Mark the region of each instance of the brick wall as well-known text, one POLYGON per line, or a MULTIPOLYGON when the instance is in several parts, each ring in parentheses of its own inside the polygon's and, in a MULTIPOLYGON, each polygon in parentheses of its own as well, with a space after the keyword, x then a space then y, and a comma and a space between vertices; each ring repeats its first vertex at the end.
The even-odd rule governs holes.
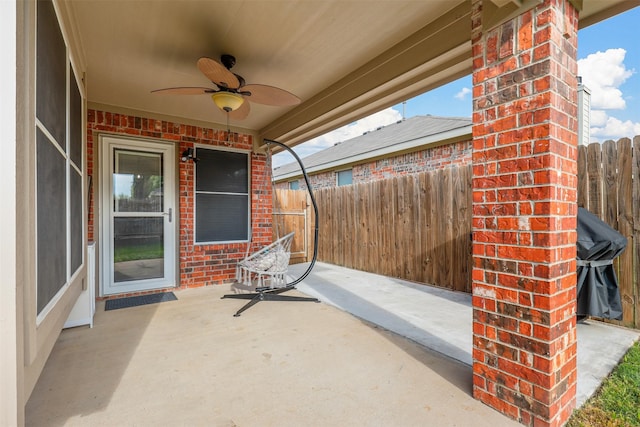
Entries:
POLYGON ((393 157, 382 159, 366 164, 358 165, 353 167, 353 183, 368 182, 388 178, 441 169, 449 167, 466 165, 471 162, 471 158, 472 148, 471 141, 465 141, 432 148, 416 152, 403 154, 393 157))
MULTIPOLYGON (((89 240, 96 240, 95 225, 96 200, 98 194, 97 177, 95 173, 98 136, 100 132, 128 136, 158 139, 176 142, 176 155, 197 144, 235 148, 249 151, 253 148, 251 135, 230 134, 227 142, 227 131, 196 126, 93 110, 89 110, 87 120, 87 170, 89 175, 94 177, 92 194, 89 209, 89 240)), ((179 271, 180 287, 194 287, 233 282, 237 259, 244 257, 247 250, 247 243, 201 245, 194 245, 194 162, 179 162, 178 174, 179 208, 179 271)), ((266 164, 266 157, 261 154, 251 153, 251 196, 252 250, 272 242, 272 195, 270 182, 271 176, 266 164)))
MULTIPOLYGON (((472 147, 471 140, 444 145, 415 152, 403 154, 353 166, 352 171, 354 184, 374 181, 382 179, 451 167, 466 165, 471 163, 472 147)), ((336 187, 336 171, 311 174, 309 178, 314 189, 336 187)), ((278 184, 275 188, 288 189, 288 182, 278 184)), ((303 178, 299 178, 300 189, 307 189, 303 178)))
POLYGON ((535 8, 487 32, 482 29, 482 0, 473 0, 472 31, 473 77, 473 272, 473 388, 475 397, 526 425, 563 426, 575 406, 576 380, 576 277, 577 109, 577 69, 576 56, 578 15, 572 3, 566 0, 545 0, 535 8))
MULTIPOLYGON (((336 172, 332 171, 330 172, 326 172, 310 175, 309 178, 310 182, 314 189, 326 188, 335 187, 337 184, 336 172)), ((299 189, 306 189, 306 184, 303 178, 299 178, 299 189)))

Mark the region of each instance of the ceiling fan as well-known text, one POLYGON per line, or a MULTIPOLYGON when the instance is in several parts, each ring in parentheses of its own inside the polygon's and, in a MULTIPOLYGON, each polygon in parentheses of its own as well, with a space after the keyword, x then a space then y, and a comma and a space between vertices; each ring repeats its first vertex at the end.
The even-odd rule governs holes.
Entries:
POLYGON ((290 106, 299 104, 301 100, 296 96, 280 88, 259 84, 246 84, 245 79, 229 70, 237 63, 235 57, 227 54, 222 54, 220 62, 204 56, 197 61, 197 68, 218 88, 194 87, 177 87, 153 90, 152 93, 184 95, 193 95, 210 94, 214 103, 231 118, 241 120, 247 117, 250 111, 249 101, 261 104, 275 106, 290 106))

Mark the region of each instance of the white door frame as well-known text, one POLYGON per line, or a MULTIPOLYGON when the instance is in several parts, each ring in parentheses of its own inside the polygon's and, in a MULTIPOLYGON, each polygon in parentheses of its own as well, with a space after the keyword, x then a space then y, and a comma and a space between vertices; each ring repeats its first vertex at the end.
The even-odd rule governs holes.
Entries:
POLYGON ((162 141, 138 139, 112 135, 101 135, 99 139, 100 159, 99 208, 100 245, 101 249, 100 264, 101 271, 100 295, 102 296, 156 289, 168 288, 177 286, 176 266, 177 262, 177 250, 176 246, 178 225, 176 203, 177 196, 176 185, 175 144, 162 141), (115 284, 112 259, 114 247, 113 242, 113 185, 114 151, 118 148, 127 150, 159 153, 163 153, 163 190, 164 212, 155 215, 164 217, 164 277, 155 279, 136 280, 115 284))

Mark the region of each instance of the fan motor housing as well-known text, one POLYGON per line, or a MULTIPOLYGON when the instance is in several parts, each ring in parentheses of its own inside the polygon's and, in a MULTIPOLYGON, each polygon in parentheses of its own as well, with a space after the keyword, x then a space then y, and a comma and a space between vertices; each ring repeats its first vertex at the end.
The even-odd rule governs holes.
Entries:
POLYGON ((221 57, 221 62, 227 69, 231 69, 236 63, 236 58, 232 55, 226 54, 222 54, 221 57))

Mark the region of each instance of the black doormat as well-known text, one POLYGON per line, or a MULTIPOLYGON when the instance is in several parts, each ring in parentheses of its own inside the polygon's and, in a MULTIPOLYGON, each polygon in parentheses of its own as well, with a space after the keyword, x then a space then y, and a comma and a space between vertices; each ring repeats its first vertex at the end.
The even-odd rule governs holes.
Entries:
POLYGON ((178 300, 177 299, 173 292, 165 292, 161 293, 151 294, 108 300, 105 302, 105 311, 118 309, 158 303, 168 301, 178 300))

